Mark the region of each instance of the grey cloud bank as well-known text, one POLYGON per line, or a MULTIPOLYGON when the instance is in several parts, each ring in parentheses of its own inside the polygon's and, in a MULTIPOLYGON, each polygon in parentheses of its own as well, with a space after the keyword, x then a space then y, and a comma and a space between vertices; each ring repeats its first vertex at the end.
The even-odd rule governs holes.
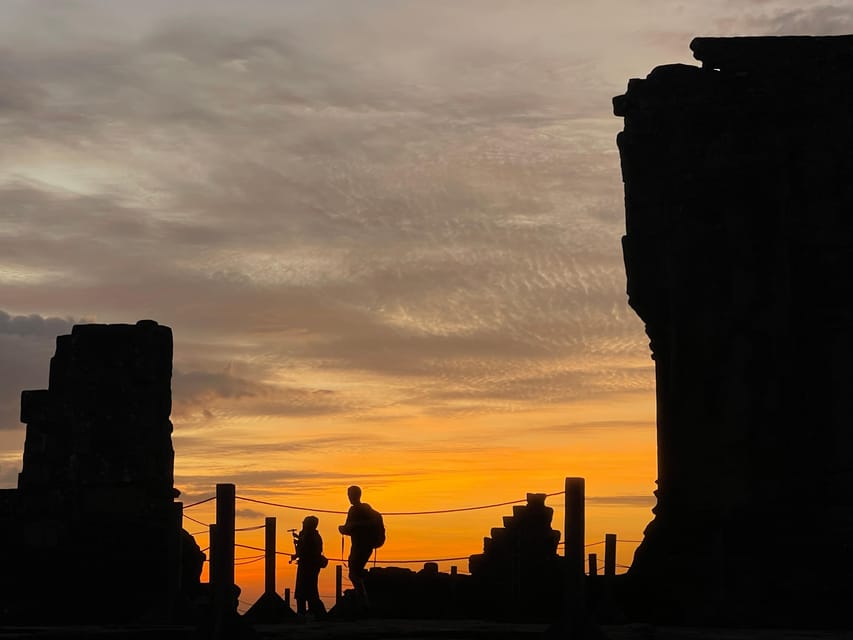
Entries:
POLYGON ((622 191, 609 102, 631 75, 643 75, 656 64, 685 59, 690 38, 702 29, 775 33, 784 29, 850 29, 849 13, 841 5, 785 2, 684 4, 660 1, 638 8, 627 2, 604 2, 594 8, 566 2, 231 2, 163 3, 98 2, 40 3, 10 1, 0 6, 1 53, 0 254, 0 429, 16 429, 19 390, 44 386, 54 336, 71 328, 65 315, 121 323, 149 317, 174 327, 176 339, 175 407, 178 424, 224 415, 251 417, 361 416, 390 405, 431 414, 560 403, 588 395, 650 392, 653 378, 641 324, 626 306, 621 253, 622 191), (371 394, 359 381, 366 376, 385 391, 371 394))

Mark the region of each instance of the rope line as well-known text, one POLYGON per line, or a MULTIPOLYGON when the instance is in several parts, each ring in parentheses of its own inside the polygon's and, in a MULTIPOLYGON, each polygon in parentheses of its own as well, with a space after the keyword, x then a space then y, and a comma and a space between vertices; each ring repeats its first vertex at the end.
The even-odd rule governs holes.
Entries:
MULTIPOLYGON (((526 502, 527 498, 515 500, 474 506, 432 510, 412 511, 382 512, 387 516, 404 516, 431 515, 455 513, 488 509, 519 504, 526 502)), ((348 511, 304 507, 239 496, 234 496, 237 500, 279 508, 329 514, 346 515, 348 511)), ((452 557, 425 559, 402 559, 378 560, 374 554, 373 565, 382 564, 386 565, 397 564, 420 564, 434 562, 443 562, 468 560, 470 555, 452 557)), ((263 555, 240 558, 235 558, 235 565, 251 564, 265 558, 266 550, 259 547, 235 543, 235 547, 263 552, 263 555)), ((266 524, 237 528, 235 532, 251 531, 265 528, 266 524)), ((217 499, 213 496, 206 499, 187 505, 184 509, 191 508, 217 499)), ((184 513, 186 519, 205 527, 211 526, 184 513)), ((585 544, 585 548, 606 544, 605 539, 585 544)), ((546 498, 565 494, 562 491, 544 494, 546 498)), ((277 550, 274 554, 291 557, 291 553, 277 550)), ((642 543, 642 540, 623 539, 619 542, 642 543)), ((342 558, 328 558, 334 562, 345 563, 346 559, 342 558)), ((617 564, 619 568, 628 569, 631 567, 617 564)), ((566 541, 560 541, 557 546, 564 546, 566 541)), ((200 535, 209 531, 202 531, 191 535, 200 535)), ((341 555, 343 557, 343 535, 341 555)), ((209 547, 202 550, 207 551, 209 547)))
MULTIPOLYGON (((414 511, 382 512, 384 516, 398 516, 429 515, 454 513, 487 509, 518 504, 526 502, 527 498, 515 500, 476 506, 434 510, 414 511)), ((348 513, 345 511, 313 508, 277 503, 239 496, 236 496, 236 499, 254 503, 287 509, 316 512, 320 513, 343 514, 348 513)), ((546 494, 544 496, 549 497, 563 494, 563 491, 546 494)))
POLYGON ((296 510, 316 512, 320 513, 341 514, 345 515, 347 511, 321 509, 317 509, 297 506, 282 504, 239 496, 235 496, 237 500, 241 500, 258 504, 262 504, 275 507, 296 510))
POLYGON ((211 497, 204 499, 188 505, 184 505, 182 509, 188 509, 206 503, 210 501, 215 500, 216 496, 211 496, 211 497))
MULTIPOLYGON (((236 532, 242 532, 256 530, 261 529, 266 527, 265 523, 260 525, 233 529, 236 532)), ((183 517, 195 523, 209 528, 209 524, 202 522, 191 517, 186 515, 183 516, 183 517)), ((209 529, 204 531, 202 531, 190 535, 197 535, 207 533, 209 533, 209 529)))
MULTIPOLYGON (((431 562, 441 562, 463 560, 468 560, 471 554, 463 556, 431 559, 409 560, 377 560, 377 564, 417 564, 431 562)), ((265 551, 263 548, 235 543, 233 546, 251 550, 265 551)), ((341 558, 327 558, 331 562, 344 562, 345 560, 341 558)), ((286 552, 276 551, 276 555, 290 556, 291 554, 286 552)))
MULTIPOLYGON (((261 551, 265 552, 266 550, 262 548, 254 546, 235 543, 233 546, 251 550, 261 551)), ((275 551, 275 555, 287 556, 291 556, 292 554, 287 552, 279 551, 275 551)), ((328 560, 332 560, 331 558, 328 560)))
POLYGON ((184 513, 183 518, 184 518, 202 526, 209 527, 210 525, 185 514, 184 513))
POLYGON ((470 553, 469 555, 457 557, 440 558, 432 559, 406 560, 377 560, 377 564, 419 564, 431 562, 444 562, 451 561, 468 560, 470 557, 470 553))
POLYGON ((261 554, 257 555, 240 557, 236 557, 234 558, 235 562, 241 561, 254 560, 265 557, 265 554, 261 554))

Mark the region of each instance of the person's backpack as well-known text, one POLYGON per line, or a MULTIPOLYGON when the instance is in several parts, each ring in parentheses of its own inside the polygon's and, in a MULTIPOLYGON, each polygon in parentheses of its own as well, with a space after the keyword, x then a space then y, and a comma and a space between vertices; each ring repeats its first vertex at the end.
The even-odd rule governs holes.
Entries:
POLYGON ((372 540, 371 544, 374 549, 381 547, 384 543, 386 539, 386 533, 382 514, 371 507, 371 526, 372 540))

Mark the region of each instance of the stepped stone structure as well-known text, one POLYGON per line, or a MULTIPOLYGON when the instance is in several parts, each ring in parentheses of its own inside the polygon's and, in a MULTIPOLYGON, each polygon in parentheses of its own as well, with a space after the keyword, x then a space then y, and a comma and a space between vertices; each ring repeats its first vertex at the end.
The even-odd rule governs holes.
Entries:
POLYGON ((556 554, 561 532, 551 528, 553 509, 545 505, 546 493, 527 493, 527 505, 513 505, 513 516, 503 516, 503 527, 492 528, 490 537, 484 537, 484 553, 469 556, 469 569, 475 586, 490 603, 484 608, 493 615, 549 619, 560 609, 563 586, 563 559, 556 554))
POLYGON ((689 45, 702 66, 670 65, 655 68, 645 80, 630 80, 627 93, 614 99, 615 112, 626 123, 618 138, 625 188, 626 234, 623 240, 630 303, 645 323, 656 368, 659 444, 657 507, 630 571, 635 616, 668 622, 822 627, 850 623, 847 615, 853 587, 853 421, 849 402, 853 359, 853 36, 698 38, 689 45))
POLYGON ((180 504, 174 502, 171 407, 172 329, 149 320, 132 325, 76 325, 70 335, 59 336, 51 364, 48 390, 22 392, 21 420, 27 424, 23 463, 17 489, 0 491, 0 612, 13 620, 117 620, 166 618, 180 583, 180 504))

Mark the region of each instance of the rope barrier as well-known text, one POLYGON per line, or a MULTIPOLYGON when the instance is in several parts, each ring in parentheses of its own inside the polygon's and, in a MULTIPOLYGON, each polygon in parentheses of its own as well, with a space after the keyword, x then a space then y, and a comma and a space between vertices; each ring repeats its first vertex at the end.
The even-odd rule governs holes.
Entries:
MULTIPOLYGON (((518 504, 526 502, 527 498, 515 500, 476 506, 435 510, 388 512, 382 512, 383 516, 400 516, 429 515, 454 513, 487 509, 518 504)), ((280 508, 296 510, 345 515, 348 511, 333 510, 313 508, 277 503, 239 496, 235 499, 280 508)), ((545 498, 565 493, 563 491, 545 494, 545 498)))
MULTIPOLYGON (((234 532, 242 532, 256 530, 265 528, 266 527, 265 523, 260 525, 240 528, 235 528, 234 532)), ((184 517, 199 525, 209 527, 210 525, 185 515, 184 517)), ((207 530, 191 534, 192 535, 198 535, 206 533, 209 533, 209 529, 207 530)))
POLYGON ((204 499, 194 503, 188 505, 184 505, 183 508, 184 510, 209 502, 213 500, 215 500, 216 496, 211 496, 211 497, 204 499))
MULTIPOLYGON (((235 542, 234 546, 251 550, 262 551, 266 551, 265 549, 258 547, 236 543, 235 542)), ((291 556, 292 554, 288 552, 276 551, 274 554, 284 556, 291 556)))
MULTIPOLYGON (((525 503, 527 498, 515 500, 474 506, 432 510, 388 512, 383 512, 383 516, 404 516, 431 515, 455 513, 488 509, 525 503)), ((240 496, 234 496, 237 500, 279 508, 329 514, 346 515, 348 511, 304 507, 262 500, 240 496)), ((443 562, 468 560, 470 555, 442 558, 377 560, 374 554, 373 565, 380 564, 420 564, 432 562, 443 562)), ((259 561, 265 557, 266 550, 259 547, 235 543, 235 547, 264 552, 264 555, 235 558, 235 565, 249 564, 259 561)), ((236 528, 235 532, 253 531, 265 528, 265 524, 253 526, 236 528)), ((184 509, 191 508, 217 499, 213 496, 206 499, 187 505, 184 509)), ((202 526, 209 527, 210 525, 185 514, 185 518, 202 526)), ((605 539, 585 544, 585 548, 605 544, 605 539)), ((623 539, 618 541, 639 544, 642 540, 623 539)), ((276 550, 276 555, 291 557, 291 553, 276 550)), ((563 491, 545 494, 545 498, 563 494, 563 491)), ((342 558, 329 558, 330 561, 343 563, 347 561, 342 558)), ((630 566, 616 564, 619 568, 630 569, 630 566)), ((209 531, 202 531, 190 535, 200 535, 209 531)), ((565 541, 560 541, 557 546, 565 546, 565 541)), ((209 551, 208 547, 201 551, 209 551)))
POLYGON ((265 557, 265 554, 259 554, 257 555, 241 557, 235 557, 235 562, 239 561, 254 560, 265 557))
MULTIPOLYGON (((442 562, 464 560, 468 560, 471 554, 463 556, 431 559, 411 560, 377 560, 377 564, 417 564, 431 562, 442 562)), ((235 543, 233 546, 251 550, 265 551, 263 548, 235 543)), ((344 558, 327 558, 331 562, 345 562, 344 558)), ((290 553, 279 551, 275 551, 276 555, 290 556, 290 553)))
POLYGON ((236 496, 236 500, 242 500, 248 502, 281 508, 296 510, 316 512, 320 513, 341 514, 346 515, 347 511, 321 509, 317 509, 297 506, 282 504, 238 496, 236 496))
POLYGON ((209 527, 210 525, 185 514, 182 517, 190 521, 202 526, 209 527))
POLYGON ((377 560, 376 562, 380 564, 419 564, 431 562, 441 562, 465 560, 469 560, 470 554, 465 556, 442 558, 411 560, 377 560))

